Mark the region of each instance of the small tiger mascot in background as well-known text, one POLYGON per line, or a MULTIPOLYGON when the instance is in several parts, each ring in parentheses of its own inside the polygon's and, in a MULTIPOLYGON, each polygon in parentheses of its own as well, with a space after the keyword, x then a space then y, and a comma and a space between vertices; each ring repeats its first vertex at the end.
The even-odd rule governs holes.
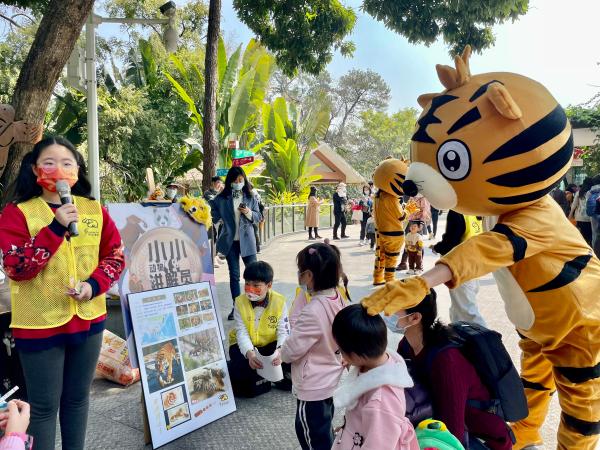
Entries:
POLYGON ((570 165, 573 151, 571 128, 563 109, 542 85, 526 77, 511 73, 490 73, 472 76, 469 69, 470 48, 455 58, 455 67, 437 66, 438 76, 446 89, 443 93, 420 96, 419 102, 424 109, 417 123, 411 146, 411 163, 403 189, 409 196, 421 192, 438 209, 454 209, 463 214, 486 216, 486 231, 464 242, 439 260, 436 267, 422 275, 388 284, 362 302, 372 315, 384 309, 387 314, 419 304, 431 287, 444 282, 449 288, 493 272, 509 318, 516 325, 520 338, 522 377, 528 401, 529 417, 511 425, 517 440, 515 449, 533 448, 541 443, 540 428, 546 416, 551 396, 557 389, 562 413, 558 436, 558 448, 564 450, 595 450, 600 434, 600 262, 557 204, 548 194, 563 177, 570 165))
POLYGON ((404 194, 402 187, 407 171, 407 165, 402 161, 397 159, 389 158, 380 163, 373 174, 373 184, 378 189, 374 199, 373 213, 376 229, 376 242, 374 276, 373 285, 382 285, 390 281, 394 280, 397 262, 401 250, 404 244, 404 230, 409 215, 418 210, 411 204, 404 208, 401 201, 404 194))

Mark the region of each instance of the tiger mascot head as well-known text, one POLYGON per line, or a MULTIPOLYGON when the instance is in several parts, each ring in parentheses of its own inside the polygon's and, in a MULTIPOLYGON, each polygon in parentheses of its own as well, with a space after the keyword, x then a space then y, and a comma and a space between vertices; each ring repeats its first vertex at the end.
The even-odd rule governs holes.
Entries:
POLYGON ((383 161, 378 165, 373 174, 373 183, 378 189, 398 198, 402 197, 404 194, 402 187, 404 181, 407 173, 407 167, 405 163, 399 159, 389 158, 383 161))
POLYGON ((564 111, 547 89, 537 82, 521 75, 501 72, 471 75, 469 65, 471 50, 467 45, 462 55, 455 57, 455 67, 436 65, 439 78, 446 90, 441 93, 420 95, 418 102, 425 109, 418 120, 411 144, 411 163, 403 189, 407 195, 413 196, 420 192, 438 209, 454 209, 462 214, 492 216, 521 208, 538 200, 551 191, 562 178, 570 166, 573 150, 571 127, 564 111))

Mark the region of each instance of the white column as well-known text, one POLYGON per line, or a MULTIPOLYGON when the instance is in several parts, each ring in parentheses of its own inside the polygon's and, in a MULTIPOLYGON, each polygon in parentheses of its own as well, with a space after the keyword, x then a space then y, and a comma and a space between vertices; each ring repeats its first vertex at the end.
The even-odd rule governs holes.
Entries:
POLYGON ((96 74, 96 62, 95 31, 94 14, 92 10, 86 24, 86 76, 87 98, 88 159, 88 169, 92 190, 92 195, 96 200, 100 200, 99 150, 98 131, 97 83, 96 74))

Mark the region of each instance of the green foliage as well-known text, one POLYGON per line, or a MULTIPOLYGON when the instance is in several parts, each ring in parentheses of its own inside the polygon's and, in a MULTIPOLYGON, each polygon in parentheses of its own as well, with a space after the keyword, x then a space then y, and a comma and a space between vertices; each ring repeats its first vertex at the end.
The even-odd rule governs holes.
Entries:
POLYGON ((494 37, 491 29, 493 25, 509 20, 513 21, 528 11, 529 0, 501 0, 475 1, 444 0, 438 1, 390 0, 364 0, 362 9, 376 19, 382 22, 390 29, 404 36, 412 43, 432 44, 441 36, 449 46, 452 54, 460 53, 466 44, 470 44, 475 51, 480 51, 491 46, 494 42, 494 37))
POLYGON ((591 128, 596 130, 600 129, 600 104, 594 107, 576 106, 570 106, 566 108, 567 115, 571 123, 574 128, 591 128))
POLYGON ((32 11, 36 15, 42 15, 49 3, 49 0, 1 0, 0 3, 5 5, 12 6, 24 9, 28 9, 32 11))
POLYGON ((591 128, 596 134, 596 141, 595 145, 586 148, 582 157, 584 164, 584 169, 587 174, 592 176, 600 174, 600 94, 598 94, 584 106, 570 106, 565 109, 573 128, 591 128))
MULTIPOLYGON (((169 63, 165 53, 156 50, 153 44, 161 43, 140 40, 137 48, 132 48, 128 53, 122 73, 115 69, 109 71, 104 68, 98 91, 99 119, 99 139, 101 162, 101 186, 103 199, 107 201, 137 201, 146 195, 145 175, 147 166, 154 170, 156 182, 161 183, 184 174, 201 163, 202 154, 197 150, 190 151, 183 141, 189 135, 190 127, 185 108, 173 92, 170 83, 158 75, 160 69, 169 63)), ((50 133, 64 135, 75 144, 84 146, 87 135, 87 107, 85 95, 70 88, 59 88, 55 93, 55 100, 48 116, 47 128, 50 133)))
POLYGON ((264 151, 263 155, 266 166, 263 176, 270 178, 269 192, 269 196, 273 197, 287 192, 296 194, 299 197, 305 197, 308 191, 310 184, 320 179, 320 175, 311 175, 317 166, 309 166, 310 151, 305 151, 302 155, 295 140, 291 139, 286 139, 279 142, 269 141, 271 151, 264 151))
MULTIPOLYGON (((301 153, 310 150, 316 146, 320 140, 324 138, 329 125, 330 109, 330 105, 328 101, 310 103, 305 111, 298 112, 296 105, 290 103, 288 112, 288 104, 283 97, 277 97, 272 104, 267 104, 263 105, 262 115, 263 125, 263 134, 266 139, 277 142, 281 142, 286 139, 294 139, 300 147, 301 153)), ((326 93, 320 93, 321 97, 326 98, 326 93)))
POLYGON ((298 194, 294 192, 285 191, 283 192, 268 192, 268 203, 274 205, 282 205, 301 204, 306 202, 307 196, 298 195, 298 194))
POLYGON ((261 43, 274 54, 278 65, 286 74, 291 75, 300 69, 308 73, 317 74, 322 71, 331 60, 335 49, 339 49, 344 55, 351 55, 354 49, 354 44, 343 40, 354 28, 356 16, 353 10, 345 7, 337 0, 305 0, 283 1, 234 0, 233 4, 240 20, 248 26, 258 37, 261 43))
POLYGON ((335 125, 327 140, 336 147, 344 147, 346 140, 346 126, 359 118, 361 113, 368 110, 382 111, 387 108, 390 97, 390 87, 382 77, 376 72, 369 70, 352 69, 340 78, 332 90, 332 101, 334 106, 332 122, 335 121, 335 125))
POLYGON ((0 61, 3 61, 0 65, 0 103, 11 103, 12 95, 19 73, 24 62, 38 27, 30 25, 19 29, 15 28, 6 34, 4 40, 0 41, 0 61))
POLYGON ((412 108, 406 108, 390 115, 381 111, 369 110, 361 113, 359 123, 349 128, 348 145, 342 148, 340 152, 356 170, 369 180, 377 164, 388 156, 399 158, 408 158, 410 141, 418 115, 416 110, 412 108))
POLYGON ((263 131, 265 148, 262 153, 266 164, 263 176, 268 181, 265 186, 268 190, 269 197, 278 202, 283 198, 306 199, 310 184, 322 177, 312 174, 317 166, 309 166, 309 160, 312 149, 325 134, 329 115, 329 110, 327 105, 307 111, 301 121, 295 107, 288 105, 284 98, 278 96, 272 104, 264 104, 262 113, 263 131))
MULTIPOLYGON (((229 138, 238 138, 242 147, 257 151, 259 147, 254 147, 262 109, 274 64, 274 59, 267 51, 253 40, 250 41, 242 55, 240 46, 227 58, 224 42, 220 39, 217 56, 219 85, 217 91, 217 118, 219 150, 219 167, 227 168, 231 166, 232 154, 227 145, 229 138)), ((203 92, 200 88, 202 76, 202 71, 192 63, 191 70, 186 69, 182 61, 173 55, 171 59, 176 70, 176 77, 167 71, 163 72, 172 85, 174 90, 185 104, 190 114, 190 120, 202 133, 203 127, 202 104, 203 92), (191 81, 196 80, 195 86, 191 81)))
POLYGON ((161 183, 183 174, 189 169, 198 167, 202 155, 197 151, 189 151, 182 141, 188 135, 189 127, 184 110, 176 99, 167 97, 161 102, 153 100, 146 89, 138 89, 133 86, 124 86, 115 96, 102 89, 99 93, 99 104, 102 109, 99 119, 100 148, 103 173, 102 180, 103 195, 108 199, 115 197, 129 201, 138 200, 146 195, 145 170, 148 166, 153 168, 157 182, 161 183))

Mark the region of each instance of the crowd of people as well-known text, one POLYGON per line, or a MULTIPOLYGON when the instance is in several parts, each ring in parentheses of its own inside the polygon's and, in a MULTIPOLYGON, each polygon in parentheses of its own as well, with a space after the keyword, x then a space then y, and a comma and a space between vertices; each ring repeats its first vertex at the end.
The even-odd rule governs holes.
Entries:
MULTIPOLYGON (((296 297, 288 312, 286 297, 273 290, 274 270, 267 262, 258 261, 257 227, 263 219, 261 200, 242 169, 234 166, 223 180, 217 177, 205 195, 211 206, 216 252, 226 259, 233 306, 229 318, 235 322, 229 338, 229 371, 235 396, 254 397, 270 390, 272 386, 257 374, 264 361, 258 356, 271 356, 272 365, 282 365, 284 377, 274 386, 293 391, 297 399, 295 429, 302 449, 337 449, 364 448, 418 450, 416 427, 424 418, 440 419, 465 449, 512 449, 511 431, 503 415, 485 406, 496 399, 474 363, 461 350, 454 330, 438 319, 435 290, 430 290, 418 305, 387 316, 369 314, 363 305, 352 303, 338 248, 327 241, 310 243, 296 255, 298 286, 296 297), (334 431, 332 424, 335 407, 347 409, 343 426, 334 431), (403 336, 396 352, 387 349, 389 331, 403 336), (241 260, 244 265, 244 292, 240 288, 241 260), (349 374, 340 382, 345 369, 349 374)), ((34 435, 36 449, 53 449, 58 415, 64 449, 84 449, 90 390, 106 318, 105 292, 118 280, 125 266, 119 233, 108 213, 91 195, 83 157, 68 140, 50 137, 38 143, 23 160, 18 177, 9 190, 10 200, 0 219, 0 247, 4 271, 12 281, 12 329, 25 377, 30 404, 13 400, 0 415, 0 428, 5 430, 0 449, 25 449, 34 435), (71 222, 87 223, 94 220, 100 230, 72 241, 71 222), (63 205, 56 186, 58 180, 67 180, 75 201, 63 205)), ((591 246, 599 245, 600 201, 600 176, 551 193, 591 246)), ((398 268, 414 275, 423 272, 424 240, 436 238, 438 212, 420 194, 411 200, 415 209, 407 219, 404 254, 398 268)), ((449 211, 443 239, 429 247, 441 256, 482 231, 482 218, 449 211)), ((486 325, 476 306, 477 280, 451 289, 451 320, 486 325)), ((372 183, 364 186, 351 218, 360 224, 359 245, 374 248, 376 236, 373 209, 375 189, 372 183)), ((333 240, 348 238, 346 233, 347 187, 340 182, 333 196, 335 222, 333 240)), ((311 242, 319 238, 319 199, 315 188, 311 188, 305 220, 311 242)))
POLYGON ((580 185, 563 182, 564 188, 559 185, 550 194, 563 210, 565 214, 578 229, 588 244, 593 248, 596 255, 600 254, 600 242, 598 239, 600 232, 599 228, 600 224, 600 174, 592 177, 586 177, 580 185))

